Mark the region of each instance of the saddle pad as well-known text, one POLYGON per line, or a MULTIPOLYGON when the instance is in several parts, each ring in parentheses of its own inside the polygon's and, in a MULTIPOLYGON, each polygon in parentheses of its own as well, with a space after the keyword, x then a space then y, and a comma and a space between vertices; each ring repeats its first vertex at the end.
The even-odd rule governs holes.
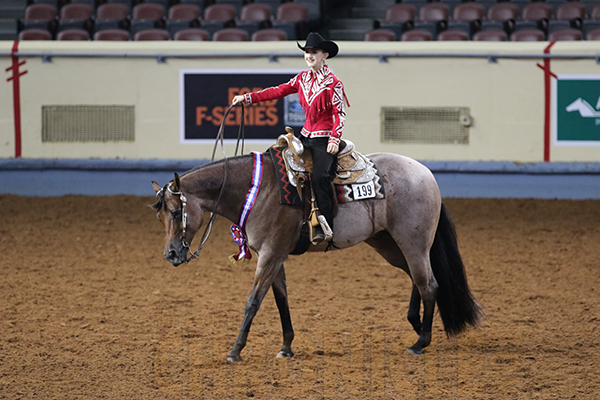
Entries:
MULTIPOLYGON (((371 160, 367 158, 368 162, 373 165, 375 172, 373 179, 367 183, 359 184, 342 185, 334 184, 335 190, 335 195, 338 203, 341 204, 353 201, 365 200, 373 198, 380 199, 385 198, 385 191, 377 169, 371 160)), ((288 178, 282 152, 288 146, 272 146, 269 149, 274 166, 278 183, 280 195, 280 203, 286 205, 299 206, 303 206, 303 201, 301 200, 296 187, 291 184, 288 178)))
POLYGON ((282 152, 288 146, 272 146, 268 150, 273 161, 280 194, 280 203, 285 205, 300 206, 304 204, 299 195, 296 187, 291 184, 288 178, 282 152))

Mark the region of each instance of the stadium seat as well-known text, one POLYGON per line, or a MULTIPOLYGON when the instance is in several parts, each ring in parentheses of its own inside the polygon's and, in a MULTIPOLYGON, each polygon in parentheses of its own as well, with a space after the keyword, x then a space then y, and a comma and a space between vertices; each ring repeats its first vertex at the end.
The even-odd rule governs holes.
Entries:
POLYGON ((126 5, 118 3, 106 3, 99 6, 96 12, 96 15, 94 27, 95 32, 106 29, 116 29, 120 28, 123 29, 128 28, 128 19, 129 9, 126 5))
POLYGON ((402 33, 413 28, 416 12, 414 5, 399 3, 391 6, 386 9, 385 15, 383 20, 379 22, 378 27, 384 29, 388 29, 394 32, 398 38, 402 35, 402 33))
POLYGON ((558 30, 571 29, 576 29, 581 30, 587 13, 585 5, 578 2, 567 2, 559 5, 556 11, 556 19, 548 21, 547 31, 550 33, 558 30))
POLYGON ((548 34, 548 41, 552 42, 555 41, 577 41, 582 40, 582 32, 577 29, 569 28, 571 29, 567 29, 557 30, 553 31, 548 34))
POLYGON ((248 33, 244 30, 237 28, 226 28, 215 32, 212 38, 213 41, 248 41, 248 33))
POLYGON ((128 31, 121 29, 106 29, 96 32, 93 37, 93 40, 98 41, 130 41, 130 34, 128 31))
POLYGON ((519 15, 519 8, 515 4, 507 2, 493 4, 487 11, 487 19, 481 22, 481 31, 490 30, 502 30, 509 34, 514 30, 514 24, 519 15))
POLYGON ((523 30, 518 30, 512 33, 510 36, 511 41, 545 41, 545 36, 544 32, 538 29, 521 29, 523 30))
POLYGON ((235 19, 235 10, 232 6, 225 4, 214 4, 207 7, 204 12, 204 21, 215 21, 224 22, 230 20, 235 19))
POLYGON ((172 38, 177 31, 200 26, 199 16, 200 18, 200 10, 196 5, 190 4, 184 4, 180 3, 172 6, 168 11, 168 16, 166 22, 166 28, 172 38))
POLYGON ((421 29, 415 29, 404 32, 401 37, 401 41, 429 41, 433 40, 433 36, 431 32, 427 30, 421 29))
POLYGON ((479 31, 481 27, 481 22, 484 16, 484 9, 482 5, 477 3, 461 3, 454 8, 452 20, 447 23, 447 30, 460 31, 466 32, 469 38, 477 31, 479 31))
POLYGON ((546 3, 542 2, 535 2, 525 6, 521 13, 521 19, 525 21, 538 21, 544 19, 548 20, 552 18, 553 14, 553 10, 552 6, 546 3))
POLYGON ((521 20, 515 22, 515 31, 520 30, 533 30, 538 29, 545 32, 548 28, 548 21, 552 19, 553 15, 553 7, 547 3, 539 2, 535 2, 526 5, 521 12, 521 20))
POLYGON ((600 20, 598 20, 586 19, 582 21, 582 30, 583 36, 587 39, 589 34, 593 31, 598 30, 600 29, 600 20))
POLYGON ((134 41, 160 41, 169 40, 169 35, 167 31, 163 29, 145 29, 147 30, 142 30, 135 33, 134 37, 134 41))
POLYGON ((92 22, 93 10, 88 4, 75 3, 71 3, 63 6, 60 11, 59 27, 59 31, 70 29, 81 29, 91 31, 92 27, 92 22))
POLYGON ((32 4, 26 7, 23 21, 19 24, 21 29, 40 29, 52 32, 56 29, 57 21, 57 10, 53 5, 47 4, 32 4))
POLYGON ((443 31, 438 34, 437 40, 442 41, 468 41, 469 39, 469 35, 468 33, 461 30, 456 30, 450 29, 452 30, 447 30, 443 31))
POLYGON ((415 29, 421 29, 428 30, 431 34, 433 39, 435 39, 438 33, 446 29, 449 16, 449 8, 447 4, 435 2, 436 3, 427 3, 419 9, 419 19, 414 24, 415 29))
POLYGON ((74 29, 68 29, 60 31, 57 35, 56 39, 60 41, 85 41, 90 40, 89 32, 87 30, 72 28, 74 29))
POLYGON ((187 29, 180 30, 175 33, 173 37, 174 40, 203 41, 209 40, 209 36, 208 32, 202 29, 196 28, 191 28, 187 29))
POLYGON ((585 37, 586 40, 600 40, 600 29, 596 29, 588 32, 587 33, 585 37))
POLYGON ((225 4, 212 4, 205 9, 201 27, 208 32, 210 38, 218 30, 235 26, 235 10, 231 5, 225 4))
POLYGON ((506 41, 508 36, 504 30, 496 30, 490 29, 488 30, 483 30, 478 32, 473 35, 473 41, 506 41))
POLYGON ((260 29, 261 25, 266 25, 271 26, 271 10, 268 5, 257 3, 251 3, 244 5, 240 12, 240 17, 236 24, 238 28, 246 30, 250 36, 255 32, 260 29))
POLYGON ((18 40, 52 40, 52 35, 48 30, 37 28, 32 28, 21 31, 18 36, 18 40))
POLYGON ((556 11, 556 19, 559 20, 568 21, 576 19, 582 20, 586 18, 586 6, 576 1, 563 3, 559 6, 556 11))
POLYGON ((254 32, 251 38, 252 41, 283 41, 287 40, 287 36, 285 32, 279 29, 270 28, 272 29, 262 29, 254 32))
POLYGON ((131 32, 134 36, 138 31, 159 28, 165 16, 165 9, 161 4, 146 3, 136 4, 132 11, 131 26, 131 32))
POLYGON ((387 29, 376 29, 370 31, 366 33, 364 37, 364 41, 396 41, 397 37, 394 31, 387 29))
POLYGON ((307 21, 307 9, 305 5, 298 3, 291 3, 283 3, 278 7, 275 19, 273 22, 273 28, 280 29, 286 32, 288 40, 295 40, 301 37, 305 37, 306 32, 304 32, 307 21))
POLYGON ((593 6, 589 14, 589 18, 593 20, 600 20, 600 2, 599 2, 593 6))

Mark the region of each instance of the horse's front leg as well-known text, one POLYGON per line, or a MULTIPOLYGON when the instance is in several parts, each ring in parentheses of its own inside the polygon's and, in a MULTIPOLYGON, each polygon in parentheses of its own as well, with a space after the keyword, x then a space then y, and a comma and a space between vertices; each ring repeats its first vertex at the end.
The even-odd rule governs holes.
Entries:
POLYGON ((284 267, 282 266, 272 286, 273 291, 280 316, 283 334, 283 344, 281 349, 277 355, 277 358, 293 357, 294 355, 291 346, 294 336, 289 309, 286 280, 284 267))
POLYGON ((253 285, 251 292, 246 303, 244 319, 238 336, 230 353, 227 359, 231 362, 237 362, 241 361, 240 353, 245 346, 253 319, 259 309, 264 297, 275 280, 279 270, 283 268, 282 262, 265 262, 259 257, 257 268, 253 285))

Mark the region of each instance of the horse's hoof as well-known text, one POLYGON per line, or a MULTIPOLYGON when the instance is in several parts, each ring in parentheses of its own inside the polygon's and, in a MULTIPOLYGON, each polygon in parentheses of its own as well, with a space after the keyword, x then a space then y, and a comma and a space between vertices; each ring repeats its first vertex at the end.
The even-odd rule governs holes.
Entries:
POLYGON ((294 353, 291 351, 285 352, 287 351, 281 351, 277 354, 276 358, 289 358, 294 356, 294 353))
POLYGON ((408 354, 409 353, 416 356, 421 355, 422 355, 422 349, 420 349, 414 346, 413 346, 407 349, 408 354))
POLYGON ((237 363, 242 361, 242 359, 240 355, 234 356, 231 355, 227 357, 227 361, 228 361, 233 364, 237 363))

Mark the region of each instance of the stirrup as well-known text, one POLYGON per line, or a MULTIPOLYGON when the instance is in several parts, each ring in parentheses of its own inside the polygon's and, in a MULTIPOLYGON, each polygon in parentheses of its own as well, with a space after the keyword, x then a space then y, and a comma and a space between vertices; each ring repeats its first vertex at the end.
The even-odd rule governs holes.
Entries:
POLYGON ((311 242, 315 245, 320 243, 324 241, 332 241, 333 233, 327 222, 325 217, 323 215, 319 215, 317 218, 319 225, 315 227, 314 226, 315 232, 311 242))

